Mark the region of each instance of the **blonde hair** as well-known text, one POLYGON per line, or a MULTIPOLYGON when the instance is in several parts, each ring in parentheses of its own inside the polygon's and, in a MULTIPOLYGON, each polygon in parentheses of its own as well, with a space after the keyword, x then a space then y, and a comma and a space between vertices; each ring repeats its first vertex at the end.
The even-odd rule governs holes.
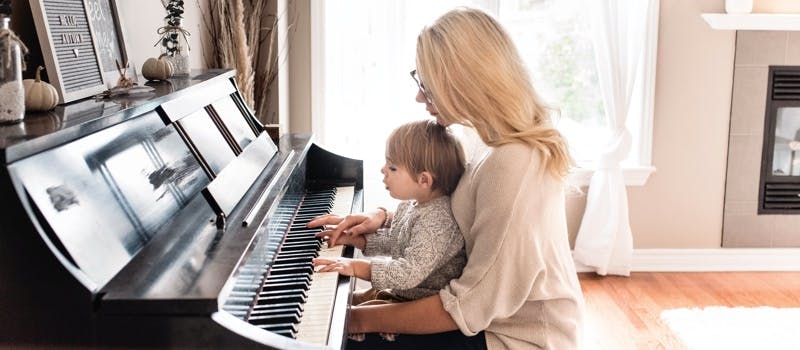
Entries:
POLYGON ((406 169, 411 176, 415 178, 424 171, 431 173, 433 180, 431 191, 441 190, 442 194, 449 195, 454 191, 465 168, 464 153, 462 146, 455 136, 444 127, 431 120, 422 120, 405 124, 397 128, 392 132, 387 140, 386 151, 386 156, 389 161, 406 169))
POLYGON ((559 178, 564 178, 572 163, 566 143, 560 133, 552 126, 547 109, 534 90, 526 68, 511 38, 497 21, 485 12, 475 9, 462 7, 450 11, 422 30, 418 37, 416 62, 418 71, 439 113, 439 117, 447 124, 460 124, 474 128, 483 141, 491 147, 516 142, 528 144, 542 153, 547 171, 559 178))

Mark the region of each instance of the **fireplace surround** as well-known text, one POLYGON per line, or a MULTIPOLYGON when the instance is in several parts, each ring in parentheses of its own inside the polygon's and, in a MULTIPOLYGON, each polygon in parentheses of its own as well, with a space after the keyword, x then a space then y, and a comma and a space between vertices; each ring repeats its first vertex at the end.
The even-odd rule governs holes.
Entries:
MULTIPOLYGON (((768 121, 765 117, 768 113, 767 99, 770 88, 770 66, 800 66, 800 31, 762 31, 740 30, 736 32, 736 43, 730 121, 722 232, 722 247, 740 248, 800 247, 800 213, 779 213, 780 209, 764 210, 761 202, 762 190, 769 181, 764 174, 762 159, 774 159, 774 146, 765 146, 765 137, 768 121), (764 150, 773 153, 766 157, 764 150)), ((769 173, 773 172, 772 163, 781 163, 770 160, 769 173)), ((789 102, 774 103, 770 108, 789 102)), ((787 131, 781 130, 782 135, 787 131)))

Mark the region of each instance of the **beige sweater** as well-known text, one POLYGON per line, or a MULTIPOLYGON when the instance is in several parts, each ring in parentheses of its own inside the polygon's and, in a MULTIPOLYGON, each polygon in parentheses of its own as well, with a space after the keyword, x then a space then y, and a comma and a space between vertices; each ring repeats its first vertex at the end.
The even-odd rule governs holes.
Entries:
POLYGON ((452 195, 452 211, 464 236, 468 261, 460 278, 453 280, 440 293, 443 304, 465 335, 473 335, 485 329, 488 349, 579 349, 583 325, 583 300, 568 242, 563 185, 545 173, 541 165, 541 156, 537 151, 523 144, 510 144, 490 149, 486 155, 469 165, 456 190, 452 195))

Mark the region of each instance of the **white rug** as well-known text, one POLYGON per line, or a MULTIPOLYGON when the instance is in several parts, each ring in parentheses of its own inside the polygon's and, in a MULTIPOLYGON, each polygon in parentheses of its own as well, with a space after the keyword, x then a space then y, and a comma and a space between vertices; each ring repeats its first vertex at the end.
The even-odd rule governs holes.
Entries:
POLYGON ((758 349, 781 350, 788 349, 795 350, 800 349, 800 308, 785 308, 763 307, 748 308, 742 307, 705 307, 707 308, 675 309, 663 311, 660 316, 678 338, 691 350, 722 349, 758 349))

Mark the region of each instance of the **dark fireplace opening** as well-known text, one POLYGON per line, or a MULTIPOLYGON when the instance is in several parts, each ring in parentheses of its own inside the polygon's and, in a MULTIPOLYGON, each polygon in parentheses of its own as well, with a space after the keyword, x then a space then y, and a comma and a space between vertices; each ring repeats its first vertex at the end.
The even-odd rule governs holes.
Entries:
POLYGON ((770 66, 764 132, 764 146, 762 151, 758 214, 800 214, 800 67, 794 66, 770 66))

